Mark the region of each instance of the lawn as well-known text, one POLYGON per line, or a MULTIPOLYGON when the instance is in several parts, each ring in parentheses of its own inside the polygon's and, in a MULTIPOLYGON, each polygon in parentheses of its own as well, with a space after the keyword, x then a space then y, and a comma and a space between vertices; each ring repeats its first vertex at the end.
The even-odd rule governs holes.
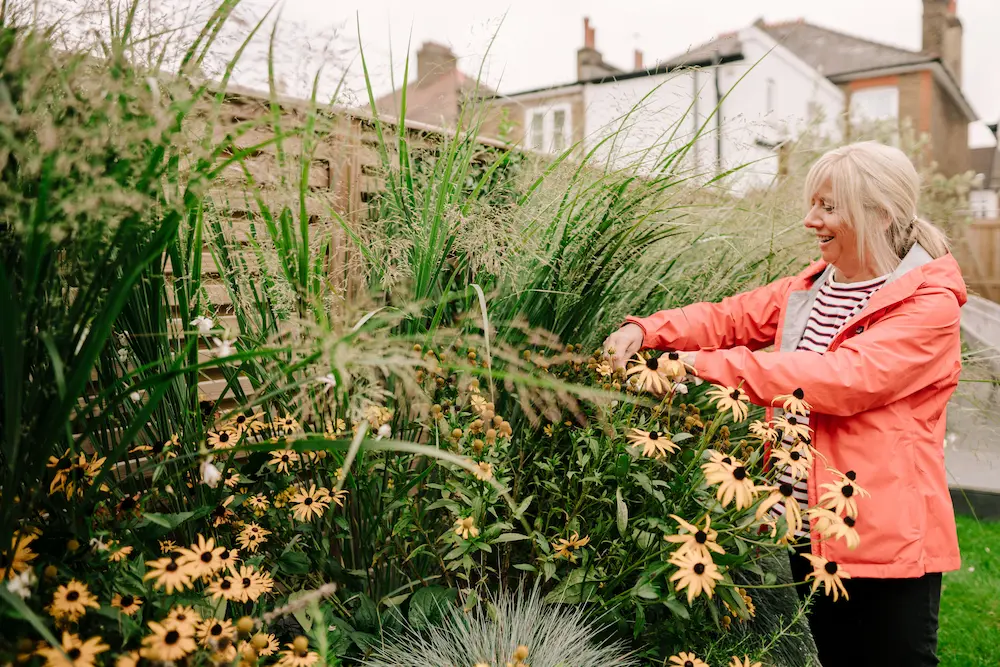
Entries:
POLYGON ((958 531, 962 555, 962 569, 946 574, 944 579, 940 617, 939 652, 942 667, 997 667, 1000 663, 1000 522, 981 522, 969 517, 958 517, 958 531))

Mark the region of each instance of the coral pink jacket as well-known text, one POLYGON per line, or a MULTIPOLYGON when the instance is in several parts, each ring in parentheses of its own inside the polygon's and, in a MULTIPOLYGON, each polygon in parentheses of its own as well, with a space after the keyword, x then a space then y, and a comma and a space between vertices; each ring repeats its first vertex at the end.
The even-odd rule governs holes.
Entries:
POLYGON ((812 552, 839 563, 854 578, 905 578, 960 568, 960 554, 944 463, 945 411, 960 374, 960 309, 968 296, 958 265, 950 254, 935 260, 920 246, 915 246, 861 312, 845 324, 824 355, 796 349, 818 289, 833 267, 819 261, 802 273, 713 304, 701 303, 640 318, 626 318, 644 329, 643 348, 698 351, 694 365, 701 377, 716 384, 742 387, 754 403, 768 407, 776 396, 801 388, 811 406, 812 444, 822 456, 816 457, 808 482, 810 506, 817 503, 821 485, 835 480, 822 461, 841 471, 855 471, 857 483, 872 495, 858 500, 860 547, 848 551, 842 540, 822 541, 812 533, 812 552), (761 351, 773 343, 778 351, 761 351))

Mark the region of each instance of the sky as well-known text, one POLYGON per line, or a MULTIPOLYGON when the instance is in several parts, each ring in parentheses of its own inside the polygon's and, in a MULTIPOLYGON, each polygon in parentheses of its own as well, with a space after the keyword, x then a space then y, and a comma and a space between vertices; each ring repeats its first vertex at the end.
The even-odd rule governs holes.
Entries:
MULTIPOLYGON (((347 66, 346 88, 358 92, 364 89, 357 46, 360 39, 376 93, 390 91, 393 70, 398 87, 409 42, 411 58, 424 40, 448 44, 459 57, 460 69, 474 76, 483 63, 483 81, 502 92, 513 92, 575 80, 576 50, 583 45, 583 16, 589 16, 596 33, 596 46, 609 63, 630 71, 635 48, 643 50, 646 66, 668 58, 724 32, 736 30, 762 17, 769 22, 804 19, 822 26, 909 49, 920 49, 922 0, 616 0, 512 0, 497 3, 462 0, 363 0, 285 0, 281 15, 314 30, 334 30, 341 53, 339 67, 347 66)), ((967 97, 980 118, 991 123, 1000 119, 1000 0, 957 0, 958 13, 964 24, 963 82, 967 97)))

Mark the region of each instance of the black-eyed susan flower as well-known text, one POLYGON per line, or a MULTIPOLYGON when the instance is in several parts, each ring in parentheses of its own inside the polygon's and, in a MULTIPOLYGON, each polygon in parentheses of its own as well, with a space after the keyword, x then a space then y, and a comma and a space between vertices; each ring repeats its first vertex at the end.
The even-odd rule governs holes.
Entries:
POLYGON ((772 448, 769 455, 776 465, 784 467, 794 479, 804 479, 812 466, 813 458, 810 446, 803 442, 799 441, 789 448, 777 447, 772 448))
POLYGON ((239 434, 250 432, 258 432, 263 426, 261 416, 257 413, 248 414, 242 413, 238 413, 229 420, 228 427, 239 434))
POLYGON ((726 456, 716 459, 717 451, 708 464, 703 464, 702 468, 705 473, 706 482, 711 485, 718 484, 716 497, 724 507, 734 500, 737 509, 744 509, 752 505, 756 496, 755 486, 743 462, 737 459, 726 456))
POLYGON ((268 462, 269 465, 273 465, 278 473, 282 473, 287 474, 291 472, 293 464, 299 459, 299 455, 293 450, 285 449, 274 450, 269 453, 271 458, 268 462))
POLYGON ((87 608, 99 609, 100 605, 94 595, 90 593, 87 585, 73 579, 66 584, 59 586, 53 596, 53 600, 48 612, 56 619, 64 619, 75 622, 86 613, 87 608))
POLYGON ((111 606, 120 609, 121 613, 131 616, 138 612, 142 605, 142 601, 139 597, 127 594, 123 595, 115 593, 112 599, 111 606))
POLYGON ((236 629, 230 620, 225 619, 205 618, 198 627, 196 635, 203 646, 214 649, 218 647, 221 641, 226 640, 230 643, 235 643, 237 636, 236 629))
POLYGON ((669 658, 669 665, 672 667, 709 667, 708 664, 698 658, 694 653, 686 652, 681 652, 678 654, 669 658))
POLYGON ((289 501, 293 506, 292 513, 297 520, 306 522, 322 516, 329 506, 331 497, 328 491, 320 486, 319 490, 313 483, 308 490, 301 489, 291 497, 289 501))
POLYGON ((262 595, 270 590, 267 579, 258 571, 253 566, 245 565, 238 568, 233 577, 239 585, 241 590, 240 601, 255 601, 262 595))
POLYGON ((242 653, 244 648, 249 645, 254 648, 258 656, 265 657, 273 655, 281 648, 274 634, 260 632, 251 637, 249 641, 242 642, 240 646, 240 652, 242 653))
POLYGON ((291 434, 295 432, 299 429, 299 422, 294 417, 282 415, 277 418, 275 425, 276 430, 287 434, 291 434))
POLYGON ((130 453, 137 454, 148 454, 155 457, 170 458, 176 458, 179 449, 181 445, 178 434, 172 434, 168 440, 156 442, 150 445, 140 445, 132 448, 130 453))
POLYGON ((732 659, 728 667, 761 667, 762 663, 760 661, 751 663, 750 659, 747 655, 741 660, 736 656, 732 656, 732 659))
POLYGON ((628 361, 632 366, 626 372, 627 377, 635 376, 638 389, 656 394, 664 394, 670 388, 671 384, 669 377, 661 370, 659 358, 652 356, 645 356, 639 352, 635 358, 628 361))
POLYGON ((791 394, 776 396, 772 401, 772 405, 777 402, 782 402, 782 409, 786 412, 806 416, 811 409, 811 405, 805 401, 804 391, 800 388, 796 388, 791 394))
POLYGON ((480 481, 487 481, 493 478, 493 465, 487 462, 476 462, 475 464, 476 470, 473 475, 480 481))
POLYGON ((687 374, 688 370, 681 358, 680 352, 670 351, 658 357, 660 371, 668 377, 672 379, 677 379, 682 378, 687 374))
POLYGON ((475 526, 475 518, 471 517, 460 518, 455 521, 454 532, 460 537, 464 539, 468 539, 471 537, 478 537, 480 532, 479 528, 475 526))
POLYGON ((242 547, 248 549, 251 553, 255 553, 261 544, 266 542, 266 537, 272 533, 254 522, 249 522, 242 530, 236 539, 242 547))
POLYGON ((138 667, 139 661, 141 657, 138 650, 133 650, 119 655, 115 661, 115 667, 138 667))
POLYGON ((570 539, 558 538, 555 548, 555 557, 567 559, 574 564, 577 559, 574 552, 589 544, 590 540, 589 536, 580 538, 578 532, 573 532, 570 539))
MULTIPOLYGON (((238 656, 237 650, 235 644, 223 642, 218 649, 212 651, 209 656, 209 660, 212 665, 219 667, 232 665, 236 660, 238 656)), ((242 664, 247 661, 241 660, 237 667, 250 667, 250 664, 242 664)))
POLYGON ((190 634, 194 635, 202 620, 200 615, 192 606, 178 605, 171 609, 163 623, 167 625, 180 625, 187 626, 190 630, 190 634))
POLYGON ((819 505, 840 514, 845 513, 851 517, 856 518, 858 514, 857 497, 868 497, 869 493, 858 485, 855 480, 857 475, 852 471, 842 473, 832 469, 827 469, 840 479, 821 485, 821 489, 827 491, 819 497, 819 505))
POLYGON ((694 551, 711 559, 711 551, 724 555, 724 550, 717 542, 717 531, 711 529, 710 515, 705 515, 705 528, 700 528, 671 513, 670 517, 676 521, 686 532, 673 535, 664 536, 665 541, 682 545, 674 553, 682 553, 686 551, 694 551))
POLYGON ((774 506, 781 503, 785 510, 784 514, 788 528, 787 533, 797 533, 801 531, 803 526, 802 512, 799 503, 794 497, 794 488, 792 484, 786 483, 782 483, 772 486, 757 487, 758 491, 770 493, 757 508, 756 517, 759 521, 774 506))
POLYGON ((179 549, 178 563, 185 568, 192 578, 205 577, 209 576, 223 567, 220 556, 225 547, 220 545, 216 546, 214 538, 206 538, 199 533, 197 541, 188 548, 179 549))
POLYGON ((235 513, 228 507, 234 500, 234 496, 231 495, 221 501, 211 513, 212 525, 216 527, 230 523, 234 519, 235 513))
POLYGON ((143 638, 142 642, 143 646, 140 650, 140 655, 149 660, 159 662, 174 662, 180 660, 197 649, 194 634, 194 628, 187 625, 160 623, 149 621, 148 626, 152 633, 143 638))
POLYGON ((822 583, 827 596, 832 595, 834 601, 838 600, 839 594, 843 594, 845 599, 849 599, 848 594, 842 580, 849 579, 850 575, 835 562, 813 554, 802 554, 813 566, 813 572, 806 575, 805 580, 813 579, 812 590, 816 591, 822 583))
POLYGON ((239 554, 239 550, 235 549, 224 549, 219 558, 222 563, 222 569, 232 571, 236 566, 240 559, 239 554))
POLYGON ((703 592, 709 598, 713 597, 715 582, 724 579, 711 558, 703 553, 689 550, 682 553, 674 553, 668 561, 678 567, 678 571, 671 575, 670 580, 676 582, 675 589, 679 592, 686 589, 689 604, 699 595, 703 592))
POLYGON ((0 552, 0 578, 6 573, 6 578, 11 579, 30 568, 31 562, 37 558, 37 554, 30 548, 31 543, 38 538, 34 534, 23 534, 19 531, 15 531, 12 538, 10 549, 0 552))
POLYGON ((239 579, 235 573, 231 573, 217 577, 211 581, 206 589, 207 595, 217 600, 221 599, 235 601, 240 601, 243 594, 242 587, 239 579))
POLYGON ((109 544, 108 555, 109 562, 119 562, 125 560, 133 553, 133 546, 120 546, 116 541, 111 544, 109 544))
POLYGON ((646 431, 636 428, 632 428, 628 436, 629 442, 638 447, 642 447, 642 454, 647 457, 658 458, 664 457, 666 454, 675 452, 679 449, 677 445, 671 441, 667 433, 655 430, 651 431, 646 431))
POLYGON ((316 652, 308 650, 308 643, 306 642, 303 648, 297 638, 296 642, 287 643, 287 650, 281 650, 279 660, 275 664, 280 667, 310 667, 319 660, 319 656, 316 652))
POLYGON ((747 419, 749 412, 747 403, 749 398, 742 388, 737 388, 714 385, 712 389, 706 392, 706 396, 710 399, 714 400, 716 408, 721 412, 731 411, 733 422, 739 422, 747 419))
POLYGON ((167 594, 172 594, 175 590, 180 591, 192 587, 192 578, 186 567, 181 565, 173 556, 146 562, 147 570, 144 580, 152 579, 154 588, 164 588, 167 594))
POLYGON ((252 509, 257 516, 261 516, 270 506, 270 502, 264 494, 258 493, 247 498, 245 504, 252 509))
POLYGON ((820 507, 815 507, 807 510, 808 517, 814 521, 813 528, 825 539, 843 539, 848 549, 855 550, 860 543, 860 538, 856 528, 856 519, 848 515, 844 517, 828 509, 820 507))
POLYGON ((239 436, 236 431, 225 428, 215 432, 209 432, 206 442, 206 447, 211 450, 224 450, 229 449, 235 446, 239 440, 239 436))
POLYGON ((778 431, 769 423, 757 420, 749 424, 748 432, 763 442, 768 443, 773 443, 777 441, 778 435, 778 431))
POLYGON ((809 440, 810 429, 805 419, 800 416, 792 414, 787 414, 774 418, 774 427, 782 432, 784 436, 793 439, 799 439, 805 441, 809 440))
POLYGON ((103 643, 101 636, 96 636, 83 641, 78 635, 64 630, 59 647, 45 646, 38 649, 37 653, 45 658, 45 667, 93 667, 99 654, 109 650, 109 646, 103 643))

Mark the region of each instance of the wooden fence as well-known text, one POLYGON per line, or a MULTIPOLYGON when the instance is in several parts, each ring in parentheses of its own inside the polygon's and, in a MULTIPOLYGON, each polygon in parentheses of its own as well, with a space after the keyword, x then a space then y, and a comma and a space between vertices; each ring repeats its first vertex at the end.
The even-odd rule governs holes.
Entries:
POLYGON ((1000 220, 989 220, 977 219, 968 224, 961 238, 955 239, 954 251, 962 269, 969 291, 1000 304, 1000 220))

